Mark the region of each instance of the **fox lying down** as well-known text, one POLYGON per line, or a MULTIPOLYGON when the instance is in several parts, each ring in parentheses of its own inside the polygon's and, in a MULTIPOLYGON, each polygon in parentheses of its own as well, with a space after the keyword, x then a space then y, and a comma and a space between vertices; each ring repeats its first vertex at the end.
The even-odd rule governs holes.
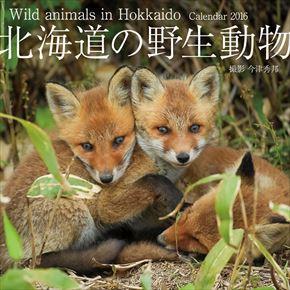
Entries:
MULTIPOLYGON (((255 182, 258 189, 258 194, 256 212, 256 224, 255 228, 257 237, 266 247, 270 252, 274 252, 280 249, 284 245, 290 245, 290 224, 282 217, 272 212, 268 205, 270 201, 277 203, 290 204, 290 184, 289 179, 284 173, 270 165, 268 162, 256 156, 252 157, 250 153, 245 153, 225 147, 214 147, 212 146, 205 149, 192 165, 191 170, 188 174, 192 177, 195 171, 196 180, 208 175, 225 171, 232 171, 241 176, 241 192, 244 200, 248 222, 248 226, 252 227, 254 208, 254 196, 255 182)), ((187 208, 175 225, 173 225, 160 234, 158 238, 159 242, 169 248, 173 248, 177 245, 179 249, 188 252, 197 252, 205 254, 211 249, 220 238, 218 231, 215 210, 215 197, 218 186, 214 186, 209 192, 199 197, 194 197, 195 202, 191 207, 187 208)), ((233 207, 234 228, 244 228, 240 201, 238 196, 233 207)), ((255 258, 259 257, 259 253, 257 249, 253 249, 252 255, 255 258)))

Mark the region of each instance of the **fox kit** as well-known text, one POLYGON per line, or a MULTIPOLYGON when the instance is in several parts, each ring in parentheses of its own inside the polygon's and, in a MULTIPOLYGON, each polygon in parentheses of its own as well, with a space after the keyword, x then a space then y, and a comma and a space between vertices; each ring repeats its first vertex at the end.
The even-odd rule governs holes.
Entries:
MULTIPOLYGON (((138 226, 144 222, 144 230, 149 231, 159 229, 159 233, 171 223, 158 221, 158 217, 173 209, 181 197, 181 193, 175 189, 170 181, 157 175, 145 175, 149 172, 156 172, 155 166, 151 161, 135 143, 134 120, 131 108, 130 92, 132 71, 128 67, 123 67, 116 72, 109 83, 108 88, 100 86, 76 95, 62 86, 51 83, 47 85, 47 99, 59 130, 59 138, 52 141, 62 172, 70 166, 69 172, 83 178, 103 184, 103 189, 95 199, 89 200, 78 200, 62 198, 55 204, 55 200, 45 199, 30 199, 30 208, 32 215, 32 223, 35 235, 35 253, 39 254, 43 241, 50 214, 56 205, 55 215, 43 252, 43 266, 61 266, 65 265, 79 268, 83 266, 86 272, 92 265, 91 261, 112 262, 117 256, 124 245, 123 241, 114 239, 96 246, 96 242, 103 240, 105 231, 115 225, 124 225, 137 235, 142 235, 142 228, 138 226), (73 257, 80 254, 91 259, 86 265, 71 261, 68 257, 73 257)), ((19 165, 4 189, 4 195, 10 197, 11 201, 6 207, 7 213, 22 239, 24 251, 24 259, 31 258, 31 230, 28 215, 26 193, 33 182, 37 177, 47 174, 47 169, 36 152, 32 152, 19 165)), ((5 248, 3 225, 0 220, 0 243, 1 251, 0 260, 1 270, 5 270, 11 263, 5 248)), ((129 260, 125 253, 130 253, 130 248, 125 247, 124 252, 120 254, 120 260, 124 261, 129 260)), ((161 250, 160 256, 173 255, 161 250)))
MULTIPOLYGON (((225 170, 234 171, 241 176, 241 191, 244 201, 249 227, 253 226, 253 220, 254 188, 256 183, 258 190, 258 195, 256 211, 256 236, 266 247, 269 251, 273 252, 278 250, 284 245, 290 245, 290 239, 289 234, 290 228, 290 224, 286 222, 284 218, 273 213, 269 207, 269 202, 290 204, 290 184, 289 179, 284 173, 273 167, 269 163, 262 159, 257 157, 252 158, 250 153, 246 153, 241 162, 241 152, 227 148, 217 147, 210 150, 209 155, 212 156, 211 163, 207 163, 204 177, 211 171, 220 171, 220 163, 223 155, 226 161, 224 162, 225 170), (239 166, 232 165, 241 163, 239 166), (213 156, 214 151, 216 153, 214 158, 213 156)), ((215 197, 218 186, 214 186, 209 192, 198 199, 191 207, 187 208, 175 225, 173 225, 159 235, 158 241, 169 248, 174 248, 176 244, 180 250, 191 252, 207 253, 219 239, 215 210, 215 197)), ((244 228, 240 201, 238 196, 233 207, 234 228, 244 228)), ((251 253, 255 259, 260 255, 257 249, 253 249, 251 253)), ((201 162, 201 170, 206 165, 201 162)), ((195 165, 198 166, 198 159, 195 165)))
POLYGON ((219 76, 218 72, 215 66, 211 66, 202 70, 194 76, 185 80, 161 80, 149 70, 144 68, 136 70, 132 78, 132 102, 136 123, 137 135, 138 143, 142 148, 156 163, 160 169, 160 173, 168 177, 171 181, 176 182, 193 160, 201 153, 203 149, 212 138, 214 134, 214 121, 216 113, 220 87, 219 76))

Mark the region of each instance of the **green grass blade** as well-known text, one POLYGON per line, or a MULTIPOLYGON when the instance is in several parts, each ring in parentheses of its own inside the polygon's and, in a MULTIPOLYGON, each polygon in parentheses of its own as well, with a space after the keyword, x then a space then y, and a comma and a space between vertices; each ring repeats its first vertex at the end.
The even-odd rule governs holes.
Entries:
POLYGON ((50 139, 46 133, 40 128, 34 124, 28 121, 12 116, 6 114, 0 113, 0 117, 16 120, 22 124, 26 130, 35 148, 42 159, 46 165, 49 171, 56 179, 62 186, 65 191, 69 191, 69 186, 68 184, 62 175, 60 171, 55 152, 50 139))
POLYGON ((73 289, 79 289, 79 286, 77 282, 71 278, 65 273, 58 269, 51 268, 49 269, 34 269, 32 270, 28 269, 24 269, 25 273, 26 274, 30 275, 30 276, 33 281, 37 281, 46 285, 49 287, 54 288, 66 290, 73 289))
POLYGON ((145 270, 141 276, 140 280, 141 280, 142 289, 145 290, 152 290, 152 280, 151 265, 149 264, 147 268, 145 270))
POLYGON ((216 210, 218 226, 220 235, 224 239, 226 243, 231 244, 232 233, 233 229, 233 217, 232 210, 235 199, 239 190, 241 181, 240 177, 233 174, 226 174, 223 179, 220 183, 218 187, 218 191, 216 196, 215 209, 216 210))
POLYGON ((5 240, 9 255, 13 260, 17 261, 22 259, 23 257, 23 251, 22 242, 20 237, 15 228, 9 219, 4 209, 3 211, 3 222, 4 230, 5 240))
POLYGON ((185 190, 185 195, 188 192, 192 191, 194 188, 200 185, 206 184, 214 181, 218 181, 223 179, 224 175, 222 174, 214 174, 201 179, 194 183, 187 186, 185 190))
POLYGON ((11 59, 8 59, 8 54, 6 57, 5 63, 8 70, 14 71, 16 68, 18 63, 17 50, 17 37, 16 35, 12 38, 11 43, 11 51, 12 55, 11 59))
POLYGON ((195 286, 191 283, 190 283, 188 284, 187 284, 183 286, 180 288, 178 289, 181 290, 195 290, 195 286))
MULTIPOLYGON (((194 287, 194 290, 212 290, 217 276, 222 270, 226 265, 231 257, 236 251, 233 247, 229 246, 222 238, 211 250, 206 257, 202 264, 197 276, 194 287)), ((237 247, 239 246, 243 238, 244 231, 241 229, 237 229, 233 231, 233 237, 232 244, 237 247)))
POLYGON ((276 272, 282 280, 284 282, 286 289, 290 289, 289 281, 288 280, 286 276, 286 275, 281 268, 277 263, 272 256, 265 247, 253 234, 249 234, 249 237, 250 239, 257 248, 274 268, 276 272))
POLYGON ((17 289, 26 290, 34 290, 35 288, 31 285, 30 281, 27 281, 27 278, 23 277, 23 270, 17 269, 10 269, 4 273, 0 278, 0 289, 3 290, 13 290, 17 289))
POLYGON ((290 221, 290 207, 288 205, 284 204, 276 204, 272 202, 271 203, 270 201, 269 206, 273 212, 278 214, 284 217, 285 217, 285 218, 289 223, 290 221))
POLYGON ((164 220, 170 217, 174 216, 180 211, 183 204, 186 200, 187 197, 194 188, 200 185, 201 185, 215 181, 223 180, 224 174, 214 174, 216 175, 211 175, 201 179, 194 183, 187 186, 184 192, 184 194, 182 200, 176 207, 174 210, 165 216, 159 218, 159 220, 164 220))
POLYGON ((258 116, 262 124, 267 124, 268 120, 263 111, 263 98, 261 93, 256 91, 255 90, 254 97, 252 98, 253 106, 254 108, 257 113, 258 116))
POLYGON ((40 106, 38 107, 37 107, 35 115, 35 123, 40 127, 44 129, 50 130, 54 128, 55 126, 55 122, 53 118, 53 116, 49 108, 48 107, 44 107, 40 106))
POLYGON ((22 289, 27 290, 36 289, 33 287, 33 283, 37 282, 47 286, 50 288, 67 290, 72 289, 79 289, 79 286, 77 282, 71 278, 65 273, 57 269, 50 268, 52 269, 11 269, 6 272, 0 279, 1 286, 1 290, 9 290, 22 289))

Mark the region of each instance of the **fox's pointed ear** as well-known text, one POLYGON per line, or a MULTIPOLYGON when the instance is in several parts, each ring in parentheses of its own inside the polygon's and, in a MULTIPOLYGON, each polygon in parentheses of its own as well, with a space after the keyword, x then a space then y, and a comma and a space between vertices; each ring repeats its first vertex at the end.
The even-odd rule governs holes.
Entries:
POLYGON ((78 98, 71 91, 65 87, 61 85, 54 83, 47 83, 46 86, 46 95, 49 107, 56 121, 57 122, 61 122, 74 117, 80 105, 78 98))
POLYGON ((247 152, 243 157, 238 169, 237 170, 236 174, 240 176, 241 176, 242 180, 244 178, 246 178, 251 181, 254 182, 255 171, 252 156, 250 152, 247 152))
POLYGON ((164 89, 163 85, 158 77, 153 73, 150 70, 143 68, 139 69, 137 69, 133 75, 132 82, 132 98, 133 104, 137 104, 139 103, 147 100, 152 101, 156 98, 164 94, 164 89))
POLYGON ((123 106, 131 103, 131 81, 133 73, 133 71, 127 66, 123 66, 118 69, 111 78, 109 82, 108 89, 108 96, 109 100, 123 106))
POLYGON ((209 66, 202 70, 197 73, 191 80, 189 86, 190 91, 199 99, 206 98, 212 103, 217 103, 219 98, 220 84, 220 80, 218 71, 216 67, 214 66, 209 66))

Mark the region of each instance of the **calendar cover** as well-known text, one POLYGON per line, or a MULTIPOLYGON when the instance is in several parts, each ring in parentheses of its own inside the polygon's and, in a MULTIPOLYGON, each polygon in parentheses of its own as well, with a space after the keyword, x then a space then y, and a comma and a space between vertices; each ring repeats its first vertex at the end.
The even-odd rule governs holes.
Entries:
POLYGON ((290 6, 287 0, 265 1, 244 0, 230 1, 177 1, 29 0, 0 0, 0 146, 0 207, 1 211, 0 232, 0 289, 204 289, 289 289, 290 208, 290 126, 290 6))

